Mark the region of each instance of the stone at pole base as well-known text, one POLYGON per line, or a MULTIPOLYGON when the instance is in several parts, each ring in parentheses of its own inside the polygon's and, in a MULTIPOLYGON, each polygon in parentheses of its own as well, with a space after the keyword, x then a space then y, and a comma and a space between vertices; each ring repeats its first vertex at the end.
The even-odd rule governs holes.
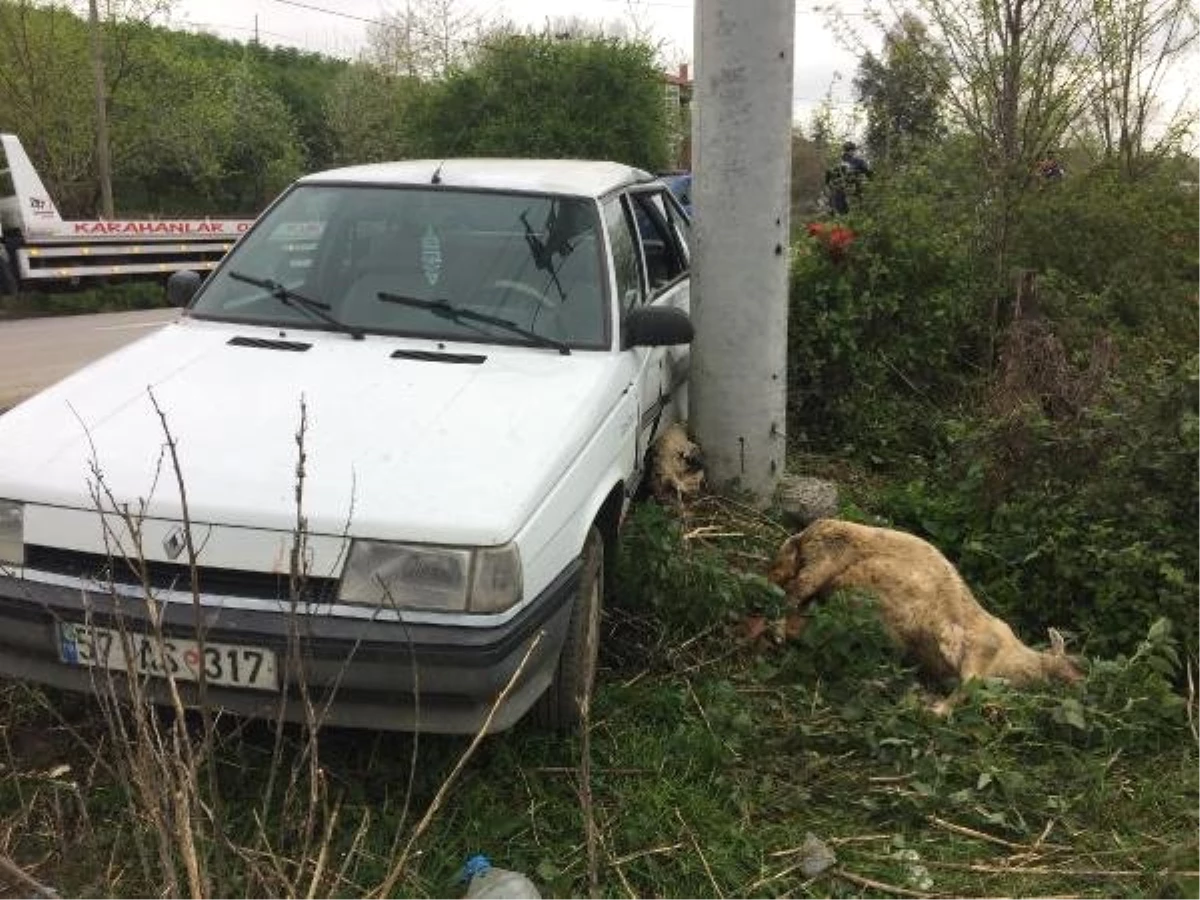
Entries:
POLYGON ((806 527, 818 519, 836 517, 838 512, 838 493, 836 485, 832 482, 813 477, 794 475, 784 475, 779 484, 776 497, 785 521, 791 526, 801 528, 806 527))

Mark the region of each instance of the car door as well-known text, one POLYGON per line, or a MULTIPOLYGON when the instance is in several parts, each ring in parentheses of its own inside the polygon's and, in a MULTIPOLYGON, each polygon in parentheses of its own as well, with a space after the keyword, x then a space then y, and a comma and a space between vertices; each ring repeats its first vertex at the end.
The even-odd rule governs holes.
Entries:
MULTIPOLYGON (((690 301, 690 254, 679 221, 686 227, 686 219, 664 186, 632 189, 605 204, 606 223, 612 248, 619 316, 623 319, 632 309, 642 305, 675 306, 687 312, 690 301)), ((679 348, 647 347, 627 348, 636 361, 636 389, 639 413, 637 451, 635 465, 639 478, 648 446, 667 424, 686 414, 686 384, 679 384, 680 378, 686 378, 687 346, 679 348)))
MULTIPOLYGON (((690 226, 674 195, 663 184, 632 189, 628 196, 633 210, 645 283, 647 305, 673 307, 690 312, 690 226)), ((648 441, 673 421, 687 419, 687 381, 690 358, 688 344, 669 347, 651 348, 643 383, 649 405, 643 416, 649 417, 648 441)))

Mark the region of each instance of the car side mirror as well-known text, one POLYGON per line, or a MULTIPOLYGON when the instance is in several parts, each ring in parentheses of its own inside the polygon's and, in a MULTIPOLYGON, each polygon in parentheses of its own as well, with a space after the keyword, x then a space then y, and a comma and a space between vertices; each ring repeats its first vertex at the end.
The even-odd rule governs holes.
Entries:
POLYGON ((644 306, 633 309, 625 316, 624 323, 625 343, 627 347, 644 346, 650 347, 678 345, 690 343, 694 337, 694 328, 686 312, 673 307, 644 306))
POLYGON ((181 270, 173 273, 169 276, 166 286, 167 297, 170 304, 177 307, 185 307, 196 293, 203 279, 199 273, 191 270, 181 270))

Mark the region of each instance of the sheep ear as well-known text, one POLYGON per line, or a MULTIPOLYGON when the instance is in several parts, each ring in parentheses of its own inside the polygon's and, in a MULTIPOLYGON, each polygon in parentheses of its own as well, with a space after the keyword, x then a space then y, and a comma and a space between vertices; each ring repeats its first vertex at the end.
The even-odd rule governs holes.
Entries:
POLYGON ((1056 628, 1049 628, 1048 632, 1050 640, 1051 652, 1056 655, 1065 656, 1065 642, 1061 633, 1056 628))

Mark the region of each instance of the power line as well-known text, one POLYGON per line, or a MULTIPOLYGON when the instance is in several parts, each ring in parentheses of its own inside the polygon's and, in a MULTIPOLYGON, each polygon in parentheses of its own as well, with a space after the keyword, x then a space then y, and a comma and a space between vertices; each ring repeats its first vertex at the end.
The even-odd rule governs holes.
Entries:
MULTIPOLYGON (((300 0, 272 0, 275 2, 284 5, 307 10, 383 28, 393 31, 411 30, 426 37, 441 41, 447 39, 448 35, 431 30, 417 23, 383 19, 361 16, 304 2, 300 0)), ((476 41, 457 41, 464 46, 477 43, 476 41)))
POLYGON ((257 31, 259 34, 284 40, 292 40, 294 36, 263 29, 224 23, 208 22, 199 22, 188 19, 179 24, 192 29, 203 29, 224 30, 253 33, 257 31))
POLYGON ((385 21, 378 19, 360 16, 307 3, 296 0, 272 0, 280 4, 308 10, 363 23, 384 26, 390 25, 385 21))
MULTIPOLYGON (((272 0, 279 4, 307 10, 362 23, 390 27, 394 24, 381 19, 362 16, 297 0, 272 0)), ((809 9, 796 9, 795 15, 830 15, 864 17, 871 14, 867 12, 852 12, 832 9, 814 5, 809 9)), ((640 4, 645 6, 678 9, 682 10, 695 8, 693 3, 682 4, 659 2, 649 2, 640 4)), ((600 0, 600 2, 619 3, 625 4, 625 0, 600 0)))

